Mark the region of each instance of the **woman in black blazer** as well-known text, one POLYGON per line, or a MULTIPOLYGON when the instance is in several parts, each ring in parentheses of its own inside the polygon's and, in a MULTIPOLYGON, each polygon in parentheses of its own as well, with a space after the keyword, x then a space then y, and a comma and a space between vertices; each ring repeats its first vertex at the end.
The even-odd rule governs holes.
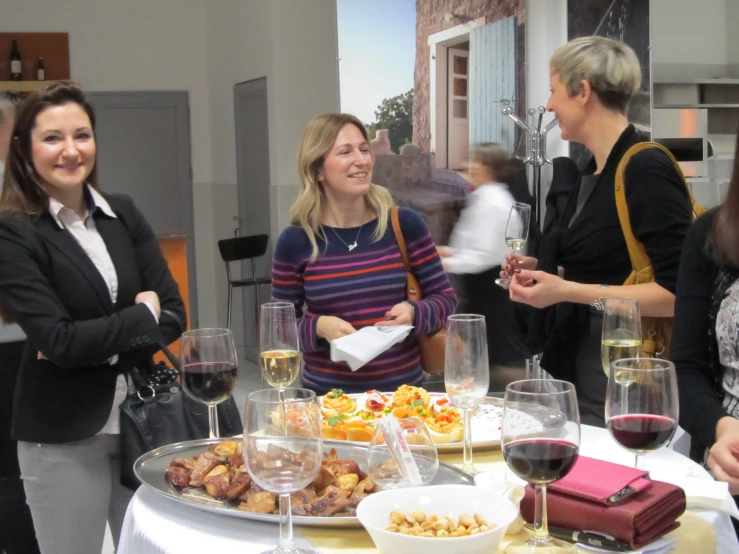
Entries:
POLYGON ((0 205, 0 314, 5 320, 19 323, 28 337, 17 382, 13 419, 13 437, 18 440, 21 472, 42 553, 68 554, 101 552, 106 519, 117 541, 130 494, 120 484, 118 407, 128 391, 124 372, 134 364, 146 362, 157 349, 157 344, 174 342, 184 327, 184 304, 151 229, 128 196, 100 194, 96 183, 94 114, 79 86, 61 81, 33 94, 22 105, 15 126, 0 205), (178 314, 180 321, 158 319, 163 308, 178 314))

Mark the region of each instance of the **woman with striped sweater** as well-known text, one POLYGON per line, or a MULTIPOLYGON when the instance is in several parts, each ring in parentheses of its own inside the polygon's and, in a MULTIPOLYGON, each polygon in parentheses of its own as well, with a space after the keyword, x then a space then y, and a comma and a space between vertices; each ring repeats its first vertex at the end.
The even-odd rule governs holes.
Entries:
POLYGON ((298 155, 298 168, 302 191, 291 212, 291 225, 282 232, 274 251, 272 280, 273 300, 293 302, 297 315, 301 350, 304 356, 303 385, 321 394, 338 387, 348 392, 360 392, 370 389, 393 390, 401 384, 421 385, 424 379, 416 336, 441 329, 458 303, 440 261, 435 246, 421 217, 411 209, 400 209, 400 226, 409 251, 411 267, 422 288, 423 301, 406 302, 406 276, 402 258, 389 219, 393 200, 387 189, 370 183, 374 161, 365 127, 356 117, 345 114, 326 114, 314 118, 305 129, 298 155), (329 342, 369 325, 402 325, 415 326, 408 338, 392 347, 353 373, 345 362, 331 362, 329 342))

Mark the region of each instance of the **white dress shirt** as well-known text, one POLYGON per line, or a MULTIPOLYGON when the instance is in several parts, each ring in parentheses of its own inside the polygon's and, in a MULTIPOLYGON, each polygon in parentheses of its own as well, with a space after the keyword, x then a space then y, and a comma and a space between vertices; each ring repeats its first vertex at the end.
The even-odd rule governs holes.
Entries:
POLYGON ((469 196, 466 207, 462 211, 450 239, 451 256, 443 259, 448 272, 459 274, 476 274, 502 264, 508 251, 505 241, 505 233, 507 222, 514 199, 506 185, 499 183, 489 183, 475 188, 469 196))
MULTIPOLYGON (((49 211, 60 228, 65 229, 70 233, 88 256, 102 276, 110 293, 111 301, 115 304, 118 291, 118 280, 116 270, 103 239, 96 228, 94 219, 91 215, 99 208, 107 217, 118 218, 107 202, 93 187, 86 185, 88 210, 84 222, 74 210, 66 207, 56 200, 50 197, 49 202, 49 211)), ((120 419, 119 406, 127 396, 128 386, 125 374, 120 374, 117 379, 114 399, 112 409, 107 421, 98 434, 120 434, 120 419)), ((117 363, 118 359, 117 355, 110 359, 111 365, 117 363)), ((156 320, 157 318, 152 306, 146 303, 156 320)))

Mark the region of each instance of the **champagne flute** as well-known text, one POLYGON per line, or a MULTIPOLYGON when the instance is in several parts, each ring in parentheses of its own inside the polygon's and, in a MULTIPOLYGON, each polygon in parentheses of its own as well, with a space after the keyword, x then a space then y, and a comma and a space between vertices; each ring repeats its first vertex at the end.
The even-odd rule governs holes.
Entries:
POLYGON ((296 547, 293 536, 290 494, 306 487, 315 479, 321 467, 323 446, 321 436, 320 414, 314 392, 306 389, 291 388, 287 389, 265 389, 251 393, 248 397, 245 413, 244 434, 244 456, 246 468, 253 481, 264 490, 279 495, 280 527, 278 547, 262 554, 319 554, 314 550, 302 550, 296 547))
POLYGON ((478 474, 472 462, 471 431, 472 413, 484 400, 488 392, 490 375, 489 370, 486 328, 484 315, 459 314, 448 317, 444 376, 445 388, 451 402, 462 412, 464 417, 463 462, 462 470, 472 475, 478 474))
POLYGON ((259 333, 260 351, 260 364, 263 376, 269 385, 278 389, 284 389, 292 385, 298 376, 300 368, 300 354, 295 309, 293 304, 288 302, 273 302, 264 304, 260 308, 260 329, 259 333))
POLYGON ((208 408, 210 438, 219 438, 219 431, 217 413, 217 404, 227 400, 235 388, 237 383, 238 360, 233 335, 229 329, 215 328, 207 328, 188 331, 182 334, 180 364, 183 390, 193 399, 207 404, 208 408))
MULTIPOLYGON (((517 253, 524 249, 528 236, 531 207, 527 204, 521 203, 514 203, 511 208, 506 228, 505 238, 507 246, 511 249, 511 253, 517 253)), ((497 278, 495 283, 504 288, 508 288, 511 281, 511 277, 497 278)))
POLYGON ((552 538, 548 531, 546 496, 546 485, 562 478, 571 470, 579 456, 580 434, 580 422, 578 405, 574 385, 568 382, 548 379, 532 379, 510 383, 505 390, 501 435, 502 452, 507 465, 520 478, 535 486, 535 518, 533 535, 526 543, 511 543, 505 550, 505 554, 517 554, 537 552, 576 554, 575 547, 571 544, 552 538))
POLYGON ((679 406, 677 382, 674 364, 666 360, 647 358, 632 358, 613 361, 611 365, 605 406, 606 425, 613 438, 622 446, 635 454, 635 468, 645 470, 645 455, 661 448, 668 444, 676 431, 679 414, 679 406))
POLYGON ((611 364, 616 360, 628 358, 636 358, 641 357, 642 333, 640 309, 638 300, 631 298, 606 298, 604 304, 601 356, 602 360, 602 367, 607 377, 610 373, 611 364))

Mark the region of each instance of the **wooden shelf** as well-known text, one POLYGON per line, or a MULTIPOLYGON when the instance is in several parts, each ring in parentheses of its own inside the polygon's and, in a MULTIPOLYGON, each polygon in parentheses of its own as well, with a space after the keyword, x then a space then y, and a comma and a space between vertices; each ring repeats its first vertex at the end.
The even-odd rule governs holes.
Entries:
POLYGON ((44 81, 0 81, 0 91, 7 90, 14 90, 20 92, 33 92, 41 89, 57 81, 49 80, 44 81))

